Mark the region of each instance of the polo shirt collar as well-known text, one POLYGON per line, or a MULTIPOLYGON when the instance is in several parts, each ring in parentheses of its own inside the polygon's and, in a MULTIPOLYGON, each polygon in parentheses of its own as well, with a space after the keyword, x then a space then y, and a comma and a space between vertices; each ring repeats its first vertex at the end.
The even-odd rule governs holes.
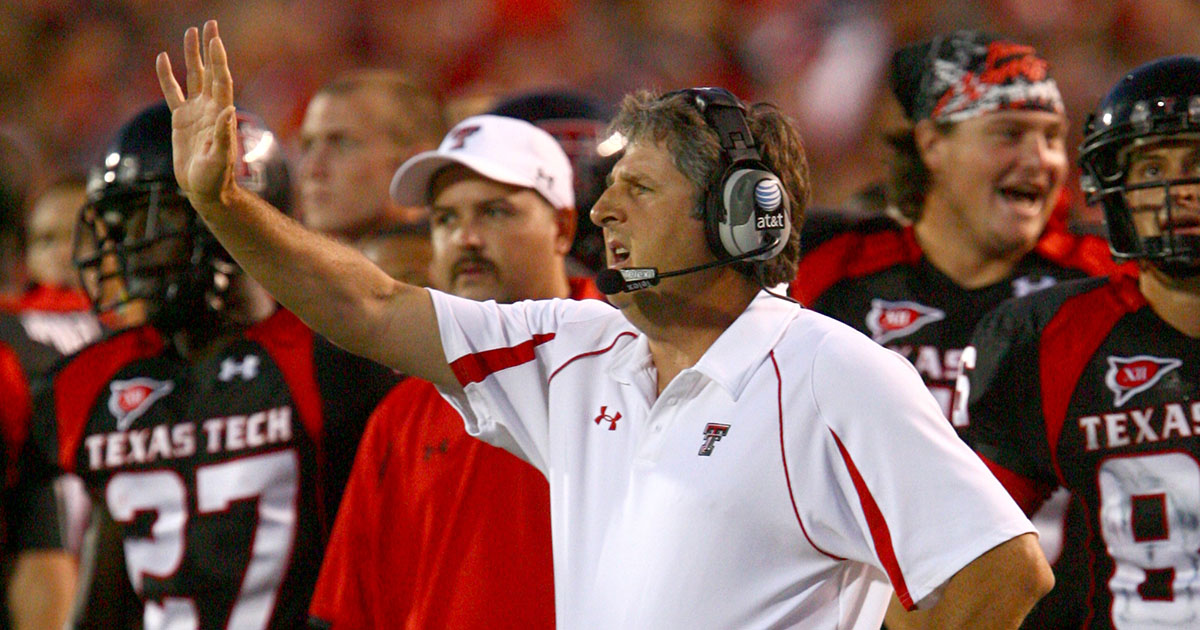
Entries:
POLYGON ((651 371, 653 367, 647 336, 634 328, 630 326, 631 331, 636 331, 636 337, 631 343, 621 344, 614 351, 613 360, 609 363, 608 374, 618 382, 627 385, 633 385, 637 380, 639 374, 651 371))
MULTIPOLYGON (((780 299, 760 290, 742 314, 718 338, 693 368, 724 388, 734 400, 738 399, 754 373, 755 368, 761 364, 783 335, 790 323, 797 317, 801 307, 791 302, 780 299)), ((776 293, 787 294, 787 286, 774 288, 776 293)))
MULTIPOLYGON (((744 311, 718 338, 693 368, 725 389, 734 400, 738 399, 751 378, 754 370, 762 362, 784 333, 789 323, 797 317, 801 307, 760 290, 744 311)), ((616 350, 607 372, 618 382, 628 385, 635 383, 640 374, 653 371, 647 336, 639 333, 632 343, 624 344, 616 350)), ((775 293, 788 294, 787 285, 774 288, 775 293)))

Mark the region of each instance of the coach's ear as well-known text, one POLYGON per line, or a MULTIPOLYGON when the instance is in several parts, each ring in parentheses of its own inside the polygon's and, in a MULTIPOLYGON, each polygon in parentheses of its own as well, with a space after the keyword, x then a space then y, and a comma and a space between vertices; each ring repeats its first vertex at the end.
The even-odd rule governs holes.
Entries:
POLYGON ((932 171, 941 171, 945 165, 947 159, 946 154, 946 134, 938 128, 936 124, 930 119, 924 119, 915 124, 913 129, 914 139, 917 150, 927 168, 932 171))

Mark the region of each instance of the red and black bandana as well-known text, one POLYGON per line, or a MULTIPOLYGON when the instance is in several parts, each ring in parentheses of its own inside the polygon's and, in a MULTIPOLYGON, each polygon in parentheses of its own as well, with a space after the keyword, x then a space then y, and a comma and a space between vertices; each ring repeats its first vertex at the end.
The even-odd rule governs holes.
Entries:
POLYGON ((936 122, 959 122, 988 112, 1015 109, 1062 113, 1064 109, 1062 98, 1055 82, 1049 75, 1047 62, 1030 46, 1001 39, 995 36, 974 30, 962 30, 903 48, 893 55, 890 70, 891 86, 910 120, 917 121, 928 118, 936 122))

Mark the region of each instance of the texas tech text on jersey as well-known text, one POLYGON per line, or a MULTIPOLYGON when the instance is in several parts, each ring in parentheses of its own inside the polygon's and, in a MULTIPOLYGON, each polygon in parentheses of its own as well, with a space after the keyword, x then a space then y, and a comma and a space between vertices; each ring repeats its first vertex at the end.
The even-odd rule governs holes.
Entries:
POLYGON ((145 428, 88 435, 84 440, 89 470, 95 471, 104 468, 119 468, 132 465, 147 464, 170 459, 191 457, 197 453, 197 435, 201 441, 200 450, 207 453, 231 452, 291 442, 292 438, 292 407, 281 406, 249 414, 212 418, 199 422, 183 422, 173 426, 161 425, 145 428))

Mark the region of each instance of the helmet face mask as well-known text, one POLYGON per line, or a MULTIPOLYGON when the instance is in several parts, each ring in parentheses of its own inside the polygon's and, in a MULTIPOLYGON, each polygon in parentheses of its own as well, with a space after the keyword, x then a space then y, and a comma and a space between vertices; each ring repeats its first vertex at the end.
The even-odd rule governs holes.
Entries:
POLYGON ((1144 65, 1128 73, 1101 102, 1096 112, 1088 117, 1080 153, 1084 189, 1090 204, 1102 204, 1112 253, 1119 260, 1141 260, 1175 277, 1200 275, 1200 163, 1187 155, 1200 156, 1200 57, 1168 57, 1144 65))
MULTIPOLYGON (((164 103, 145 109, 123 127, 100 165, 92 169, 87 180, 88 200, 79 217, 73 256, 83 284, 98 314, 118 314, 118 321, 138 324, 143 319, 165 333, 216 327, 229 319, 223 312, 231 302, 228 294, 239 269, 200 220, 177 186, 172 165, 170 113, 164 103)), ((282 155, 270 134, 257 120, 239 112, 239 143, 243 157, 234 168, 240 184, 286 210, 290 191, 282 155)))
POLYGON ((107 196, 87 205, 81 214, 75 251, 75 261, 85 288, 99 313, 126 311, 132 303, 140 302, 149 322, 166 332, 176 330, 210 312, 219 311, 229 284, 229 273, 236 270, 203 227, 198 225, 196 216, 173 182, 150 182, 127 191, 107 196))

